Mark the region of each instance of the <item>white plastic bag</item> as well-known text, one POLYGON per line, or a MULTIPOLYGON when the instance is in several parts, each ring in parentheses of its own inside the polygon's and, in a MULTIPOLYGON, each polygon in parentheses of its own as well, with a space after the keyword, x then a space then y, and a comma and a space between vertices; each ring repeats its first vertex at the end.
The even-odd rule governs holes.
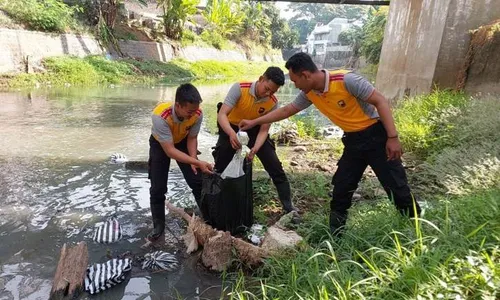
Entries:
POLYGON ((221 175, 221 179, 230 178, 237 178, 245 175, 243 169, 243 165, 245 158, 250 151, 251 150, 247 147, 249 139, 247 133, 243 131, 239 131, 237 134, 237 138, 240 143, 243 147, 241 149, 237 150, 231 161, 225 169, 221 175))

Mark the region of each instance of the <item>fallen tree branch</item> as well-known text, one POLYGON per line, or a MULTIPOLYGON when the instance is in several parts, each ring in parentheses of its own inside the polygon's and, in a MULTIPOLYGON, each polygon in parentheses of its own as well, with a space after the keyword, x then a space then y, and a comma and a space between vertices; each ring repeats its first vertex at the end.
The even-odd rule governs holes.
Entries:
POLYGON ((69 248, 64 244, 61 250, 60 257, 57 267, 49 299, 76 299, 80 293, 84 288, 84 281, 88 265, 88 252, 86 242, 80 242, 75 247, 69 248))
POLYGON ((262 263, 263 259, 268 256, 267 251, 243 240, 232 236, 227 232, 217 230, 207 224, 200 218, 196 216, 190 216, 182 209, 177 207, 166 201, 166 207, 173 213, 178 215, 188 222, 187 233, 182 236, 188 251, 186 252, 191 253, 197 250, 199 246, 203 246, 202 261, 205 266, 217 271, 223 271, 230 265, 233 260, 232 253, 236 254, 235 258, 251 268, 262 263))

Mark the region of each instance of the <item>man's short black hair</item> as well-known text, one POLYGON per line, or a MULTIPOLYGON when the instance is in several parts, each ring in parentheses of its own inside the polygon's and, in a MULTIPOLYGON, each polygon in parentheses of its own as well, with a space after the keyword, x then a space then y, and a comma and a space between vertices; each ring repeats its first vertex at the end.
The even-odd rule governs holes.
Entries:
POLYGON ((319 70, 318 69, 316 65, 308 54, 301 52, 295 54, 289 58, 285 65, 286 68, 294 73, 299 73, 305 71, 315 72, 319 70))
POLYGON ((279 86, 283 86, 285 82, 285 78, 284 73, 279 67, 272 66, 268 68, 267 69, 263 75, 265 77, 273 82, 277 85, 279 86))
POLYGON ((189 83, 184 83, 186 84, 182 84, 177 88, 175 98, 175 102, 184 105, 188 103, 195 104, 199 104, 203 101, 198 91, 195 86, 189 83))

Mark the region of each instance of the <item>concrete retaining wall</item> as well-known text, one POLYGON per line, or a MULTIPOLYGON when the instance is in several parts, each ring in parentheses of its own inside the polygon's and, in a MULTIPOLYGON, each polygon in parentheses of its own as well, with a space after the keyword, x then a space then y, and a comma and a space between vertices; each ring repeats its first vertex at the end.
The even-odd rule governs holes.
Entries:
MULTIPOLYGON (((89 36, 70 34, 51 34, 31 31, 4 29, 0 28, 0 73, 9 72, 24 71, 26 57, 29 56, 30 64, 38 62, 45 57, 53 56, 72 55, 82 57, 88 55, 103 54, 107 51, 101 48, 97 40, 89 36)), ((119 45, 122 52, 126 55, 135 58, 167 62, 175 58, 182 58, 190 61, 207 60, 230 61, 246 61, 247 57, 244 53, 234 50, 220 50, 213 48, 204 48, 193 46, 178 49, 174 49, 171 44, 152 42, 130 41, 119 41, 119 45)), ((271 61, 283 63, 281 56, 277 56, 267 55, 263 56, 253 55, 249 60, 256 61, 271 61)))
POLYGON ((0 73, 24 70, 25 65, 25 61, 28 56, 30 61, 40 61, 42 58, 51 56, 72 55, 82 57, 94 54, 102 54, 103 50, 94 38, 88 36, 69 34, 52 34, 39 32, 20 30, 0 29, 0 73))

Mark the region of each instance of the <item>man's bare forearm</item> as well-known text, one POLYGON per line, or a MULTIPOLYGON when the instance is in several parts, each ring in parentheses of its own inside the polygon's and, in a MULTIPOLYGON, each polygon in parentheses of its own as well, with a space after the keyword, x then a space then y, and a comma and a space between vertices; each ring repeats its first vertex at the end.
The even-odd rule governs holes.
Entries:
POLYGON ((269 113, 263 116, 256 119, 255 120, 257 124, 257 125, 268 124, 282 120, 287 118, 297 113, 299 110, 292 105, 293 104, 289 104, 269 113))

